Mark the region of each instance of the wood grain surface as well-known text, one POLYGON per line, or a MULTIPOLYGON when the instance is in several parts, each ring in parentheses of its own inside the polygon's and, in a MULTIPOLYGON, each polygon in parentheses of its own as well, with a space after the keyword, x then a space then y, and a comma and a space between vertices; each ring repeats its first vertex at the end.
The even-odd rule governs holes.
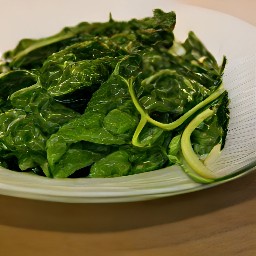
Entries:
POLYGON ((242 178, 220 186, 203 191, 194 192, 189 194, 142 202, 110 204, 71 204, 44 202, 0 196, 0 255, 36 255, 40 256, 47 255, 61 256, 66 255, 145 255, 219 255, 239 255, 254 256, 256 251, 256 214, 255 194, 256 172, 242 178))
MULTIPOLYGON (((78 256, 87 255, 92 256, 97 255, 144 256, 190 256, 197 255, 252 256, 256 255, 256 171, 239 179, 217 187, 188 194, 148 201, 131 203, 103 204, 71 204, 47 202, 0 196, 0 256, 78 256)), ((206 7, 222 11, 238 17, 256 25, 256 0, 181 0, 180 2, 206 7)))

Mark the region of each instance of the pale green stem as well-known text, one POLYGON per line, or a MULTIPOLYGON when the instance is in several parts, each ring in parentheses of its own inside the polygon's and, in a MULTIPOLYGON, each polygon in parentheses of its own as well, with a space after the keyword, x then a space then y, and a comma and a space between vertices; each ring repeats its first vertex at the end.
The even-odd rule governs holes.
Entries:
POLYGON ((210 109, 206 109, 195 117, 189 124, 185 129, 182 135, 181 140, 181 148, 183 156, 188 165, 199 175, 205 178, 209 179, 213 179, 217 178, 215 174, 202 163, 199 159, 197 155, 194 151, 192 146, 190 138, 192 133, 198 126, 201 123, 207 118, 211 116, 215 113, 214 111, 210 109))
POLYGON ((208 97, 204 100, 188 111, 182 116, 173 122, 167 124, 159 122, 151 118, 147 112, 141 107, 135 94, 132 81, 130 81, 128 86, 129 88, 129 92, 133 101, 134 104, 139 113, 147 119, 147 121, 156 126, 164 130, 172 130, 176 128, 182 124, 189 117, 195 113, 200 109, 219 97, 225 90, 222 85, 219 86, 215 92, 214 92, 208 97))
POLYGON ((144 144, 139 142, 139 135, 146 124, 147 123, 147 119, 142 116, 140 121, 134 133, 132 140, 132 144, 135 146, 139 147, 143 147, 145 146, 144 144))

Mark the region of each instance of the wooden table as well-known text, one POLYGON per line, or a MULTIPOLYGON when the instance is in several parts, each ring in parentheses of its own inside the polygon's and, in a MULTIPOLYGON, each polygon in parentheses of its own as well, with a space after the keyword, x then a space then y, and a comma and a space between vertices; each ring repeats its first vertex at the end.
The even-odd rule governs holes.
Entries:
MULTIPOLYGON (((242 178, 220 186, 199 192, 149 201, 132 203, 106 204, 70 204, 47 202, 0 196, 0 256, 59 256, 104 255, 139 256, 144 255, 148 256, 197 255, 252 256, 256 255, 256 172, 242 178)), ((256 26, 256 0, 181 0, 180 2, 197 5, 223 11, 241 18, 256 26)))

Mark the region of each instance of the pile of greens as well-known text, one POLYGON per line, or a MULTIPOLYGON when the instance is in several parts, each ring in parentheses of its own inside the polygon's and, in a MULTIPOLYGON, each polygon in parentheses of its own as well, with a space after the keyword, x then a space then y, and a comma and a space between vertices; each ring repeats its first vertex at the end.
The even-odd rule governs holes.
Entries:
POLYGON ((177 18, 174 12, 167 13, 157 8, 153 16, 139 20, 135 18, 125 22, 113 20, 111 16, 107 23, 90 23, 84 22, 74 27, 67 27, 57 34, 44 39, 22 39, 16 48, 4 53, 3 60, 0 64, 0 165, 11 170, 33 172, 39 175, 55 178, 78 177, 112 177, 128 175, 151 171, 175 164, 179 165, 195 180, 201 182, 213 182, 216 177, 207 167, 207 162, 224 147, 229 117, 228 104, 228 96, 222 85, 222 76, 226 60, 220 65, 193 32, 189 32, 187 39, 182 43, 175 40, 173 32, 177 18))

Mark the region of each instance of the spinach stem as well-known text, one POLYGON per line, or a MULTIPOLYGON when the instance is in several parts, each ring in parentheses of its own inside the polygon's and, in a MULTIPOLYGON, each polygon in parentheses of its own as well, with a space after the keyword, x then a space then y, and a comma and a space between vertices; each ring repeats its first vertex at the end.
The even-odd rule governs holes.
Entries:
POLYGON ((143 129, 147 122, 147 119, 143 116, 142 116, 138 125, 134 133, 132 140, 132 144, 135 146, 139 147, 143 147, 146 145, 144 144, 139 142, 139 135, 143 129))
POLYGON ((150 117, 148 113, 143 109, 138 100, 135 94, 135 92, 133 86, 133 81, 129 81, 128 86, 130 95, 135 106, 138 111, 147 121, 156 126, 157 126, 162 129, 165 130, 169 131, 174 129, 181 125, 184 121, 200 109, 219 97, 225 90, 223 86, 221 85, 217 88, 218 89, 211 94, 211 95, 201 102, 188 111, 183 115, 179 118, 173 122, 167 124, 159 122, 150 117))
POLYGON ((212 179, 216 178, 216 175, 201 162, 196 154, 193 149, 190 138, 192 133, 198 126, 201 123, 207 118, 211 116, 215 113, 215 111, 208 108, 196 116, 188 125, 185 129, 182 135, 181 140, 181 148, 183 156, 188 165, 190 166, 192 170, 201 176, 208 179, 212 179))
POLYGON ((216 91, 214 91, 211 95, 201 102, 188 111, 182 116, 173 122, 167 124, 159 122, 150 117, 149 115, 143 108, 140 104, 136 96, 134 89, 134 83, 133 79, 129 79, 129 81, 128 81, 124 79, 128 86, 129 93, 134 104, 134 105, 141 116, 141 119, 139 124, 137 127, 132 139, 132 145, 142 147, 146 145, 139 143, 138 138, 140 133, 147 122, 148 122, 164 130, 165 130, 169 131, 174 129, 181 125, 185 120, 202 108, 219 97, 225 90, 222 84, 218 87, 216 91))

